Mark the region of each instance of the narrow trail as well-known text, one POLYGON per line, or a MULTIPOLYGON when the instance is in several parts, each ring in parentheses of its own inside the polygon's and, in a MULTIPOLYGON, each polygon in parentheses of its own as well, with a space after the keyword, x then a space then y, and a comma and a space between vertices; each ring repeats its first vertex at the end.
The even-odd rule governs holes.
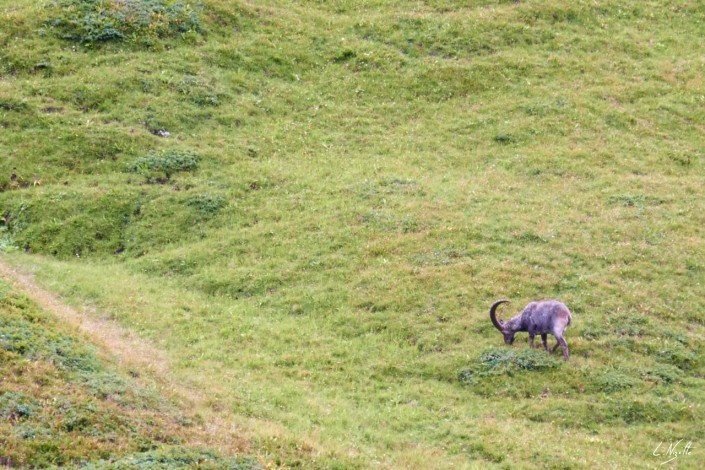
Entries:
POLYGON ((147 369, 161 379, 165 379, 168 375, 169 368, 168 361, 163 352, 157 349, 133 333, 119 326, 113 321, 100 319, 95 315, 80 312, 65 303, 55 294, 37 285, 32 275, 21 272, 0 259, 0 273, 13 287, 22 292, 48 312, 52 314, 63 322, 77 328, 116 358, 122 367, 136 367, 142 370, 147 369))
POLYGON ((62 322, 76 328, 88 337, 90 341, 100 347, 119 363, 120 368, 144 371, 156 380, 162 390, 183 409, 189 413, 197 411, 204 417, 198 436, 194 436, 193 444, 207 446, 228 454, 253 453, 248 441, 239 433, 232 417, 212 410, 207 405, 207 398, 203 392, 183 385, 174 380, 170 372, 169 361, 166 354, 132 332, 122 327, 112 320, 100 319, 99 315, 81 311, 63 302, 60 297, 38 285, 32 275, 21 271, 5 262, 0 254, 0 276, 62 322))

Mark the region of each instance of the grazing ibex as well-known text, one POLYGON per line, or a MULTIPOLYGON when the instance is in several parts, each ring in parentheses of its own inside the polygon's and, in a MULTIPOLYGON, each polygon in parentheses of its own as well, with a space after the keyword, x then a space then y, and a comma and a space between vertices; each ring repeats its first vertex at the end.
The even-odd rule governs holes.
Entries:
POLYGON ((571 314, 568 308, 562 303, 556 300, 548 300, 529 303, 522 312, 505 322, 496 318, 496 309, 500 304, 510 302, 506 300, 498 300, 491 305, 490 312, 490 317, 493 324, 504 336, 505 343, 511 345, 514 341, 515 333, 523 331, 529 332, 530 346, 534 348, 534 336, 540 333, 544 348, 548 351, 547 336, 548 332, 556 337, 557 343, 550 352, 555 351, 560 344, 565 361, 569 359, 568 347, 563 335, 566 328, 571 322, 571 314))

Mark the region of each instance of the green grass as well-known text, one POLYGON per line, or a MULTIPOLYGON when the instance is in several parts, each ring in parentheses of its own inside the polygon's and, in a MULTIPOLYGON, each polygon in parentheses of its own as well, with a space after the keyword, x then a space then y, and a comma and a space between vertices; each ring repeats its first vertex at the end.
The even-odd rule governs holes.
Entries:
POLYGON ((212 451, 188 445, 198 434, 195 420, 202 418, 184 412, 161 396, 154 385, 137 381, 140 371, 132 369, 128 375, 106 361, 105 355, 43 311, 26 296, 16 293, 5 282, 0 283, 0 462, 11 467, 34 468, 62 467, 117 468, 260 468, 254 460, 242 458, 225 458, 212 451), (128 463, 131 467, 120 467, 128 463))
POLYGON ((321 2, 301 1, 231 2, 208 0, 193 4, 193 29, 159 34, 142 29, 103 41, 75 41, 53 22, 70 14, 69 1, 45 4, 23 1, 0 10, 5 28, 0 34, 0 153, 0 205, 4 222, 0 247, 16 247, 9 259, 34 271, 41 281, 77 304, 92 304, 167 351, 181 380, 212 392, 214 405, 230 414, 259 450, 290 466, 347 467, 628 467, 660 464, 651 452, 662 441, 693 440, 693 454, 677 459, 681 467, 695 466, 702 437, 704 299, 703 202, 702 196, 703 48, 705 10, 698 2, 534 1, 321 2), (523 337, 509 350, 486 317, 489 303, 505 296, 514 302, 504 312, 518 312, 530 299, 559 298, 571 308, 574 320, 566 335, 572 359, 566 363, 529 352, 523 337), (197 155, 197 163, 166 173, 168 155, 197 155))

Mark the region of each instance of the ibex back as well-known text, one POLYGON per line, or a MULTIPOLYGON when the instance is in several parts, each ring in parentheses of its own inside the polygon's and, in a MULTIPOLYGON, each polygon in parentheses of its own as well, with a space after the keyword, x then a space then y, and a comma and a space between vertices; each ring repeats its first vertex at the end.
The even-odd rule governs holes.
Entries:
POLYGON ((514 341, 515 333, 523 331, 529 332, 530 346, 534 348, 534 336, 540 333, 544 347, 548 352, 547 337, 548 332, 556 337, 558 343, 551 349, 553 353, 561 345, 565 361, 569 359, 569 351, 564 337, 564 333, 572 318, 569 309, 562 303, 556 300, 548 300, 529 303, 522 312, 506 322, 496 319, 496 309, 500 304, 510 302, 507 300, 498 300, 491 305, 490 312, 490 317, 493 324, 504 336, 505 343, 511 345, 514 341))

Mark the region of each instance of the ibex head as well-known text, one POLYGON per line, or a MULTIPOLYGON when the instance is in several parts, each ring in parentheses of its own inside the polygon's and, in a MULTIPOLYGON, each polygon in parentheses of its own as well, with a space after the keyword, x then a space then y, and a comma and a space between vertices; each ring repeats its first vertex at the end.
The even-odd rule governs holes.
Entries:
POLYGON ((497 329, 503 334, 504 338, 505 344, 512 345, 515 339, 515 335, 516 331, 512 331, 509 327, 508 329, 507 326, 503 320, 497 319, 496 314, 496 310, 499 305, 503 303, 509 303, 509 300, 503 299, 504 300, 499 300, 493 303, 490 310, 490 317, 492 322, 497 329))

